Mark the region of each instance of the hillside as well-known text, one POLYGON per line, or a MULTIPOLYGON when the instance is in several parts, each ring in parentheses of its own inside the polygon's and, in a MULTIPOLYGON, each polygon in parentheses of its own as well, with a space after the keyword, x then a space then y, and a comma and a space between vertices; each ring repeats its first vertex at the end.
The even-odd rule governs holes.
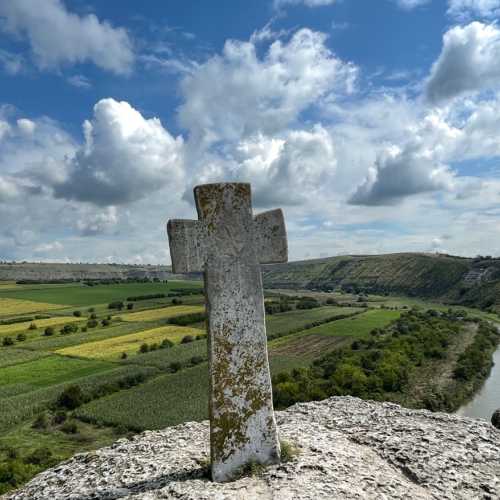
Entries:
POLYGON ((264 266, 264 282, 267 288, 279 288, 329 290, 339 290, 358 293, 397 294, 444 300, 451 303, 479 307, 486 309, 492 306, 500 308, 500 258, 464 258, 439 254, 409 253, 400 254, 344 256, 274 265, 264 266))
POLYGON ((117 279, 121 280, 132 279, 156 279, 165 280, 173 277, 170 271, 170 267, 164 266, 138 265, 106 264, 78 264, 56 263, 36 263, 21 262, 17 263, 0 263, 0 281, 42 281, 47 282, 51 281, 104 280, 108 280, 117 279))

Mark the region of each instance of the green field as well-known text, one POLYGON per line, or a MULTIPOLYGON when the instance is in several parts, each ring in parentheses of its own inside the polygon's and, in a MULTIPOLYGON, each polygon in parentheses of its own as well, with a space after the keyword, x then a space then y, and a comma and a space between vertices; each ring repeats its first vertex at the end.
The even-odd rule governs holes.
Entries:
POLYGON ((63 285, 24 290, 22 289, 8 290, 0 290, 0 299, 1 297, 29 300, 37 302, 76 306, 80 307, 103 303, 108 303, 112 301, 124 300, 128 297, 142 295, 160 293, 167 293, 180 288, 200 289, 200 282, 178 282, 160 283, 128 283, 113 285, 101 285, 90 287, 83 285, 63 285))
POLYGON ((19 393, 65 382, 75 379, 102 372, 114 368, 114 364, 101 361, 75 359, 56 355, 53 355, 36 360, 9 366, 0 369, 0 390, 6 386, 15 385, 24 387, 19 393))
POLYGON ((177 316, 196 313, 200 313, 205 311, 205 306, 180 305, 182 306, 172 306, 155 309, 146 310, 138 312, 125 314, 120 314, 119 317, 124 321, 154 321, 171 318, 177 316))

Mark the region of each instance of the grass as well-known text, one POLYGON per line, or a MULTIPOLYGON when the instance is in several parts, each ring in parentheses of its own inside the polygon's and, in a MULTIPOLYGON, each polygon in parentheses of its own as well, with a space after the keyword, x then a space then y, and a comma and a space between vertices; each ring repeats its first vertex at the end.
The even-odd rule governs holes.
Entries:
POLYGON ((331 318, 337 315, 352 314, 362 309, 356 308, 327 306, 308 310, 295 310, 283 313, 266 316, 266 328, 268 335, 271 335, 287 333, 292 330, 296 330, 304 327, 311 323, 331 318))
POLYGON ((17 385, 22 385, 24 390, 17 393, 19 393, 61 383, 114 368, 114 364, 101 361, 75 359, 56 355, 52 355, 43 358, 20 364, 8 366, 0 369, 0 391, 4 386, 17 385))
POLYGON ((124 335, 114 338, 81 344, 76 346, 66 348, 56 351, 60 355, 75 356, 96 359, 120 359, 122 353, 127 353, 127 355, 137 354, 141 345, 145 343, 149 345, 154 344, 159 344, 166 339, 178 344, 186 335, 195 336, 199 334, 199 330, 173 325, 168 325, 135 333, 124 335))
POLYGON ((12 316, 25 314, 59 309, 64 306, 52 303, 38 302, 17 298, 0 297, 0 316, 12 316))
POLYGON ((28 300, 37 302, 59 304, 58 308, 68 305, 83 307, 101 303, 108 303, 113 301, 124 300, 130 296, 144 295, 158 293, 167 293, 180 288, 185 288, 196 289, 201 288, 201 283, 194 281, 178 281, 166 283, 128 283, 113 285, 101 285, 90 287, 80 284, 70 285, 61 285, 25 290, 21 289, 0 291, 0 297, 28 300))
POLYGON ((11 348, 0 348, 0 368, 1 368, 13 365, 21 364, 40 359, 49 355, 48 353, 31 351, 29 350, 10 347, 11 348))
POLYGON ((206 363, 176 373, 160 376, 146 383, 128 390, 122 391, 89 403, 76 411, 76 415, 86 421, 111 425, 120 425, 136 431, 160 429, 187 421, 199 421, 208 418, 208 368, 206 363))
MULTIPOLYGON (((25 322, 20 323, 16 323, 9 325, 0 325, 0 336, 5 336, 21 332, 27 332, 29 327, 32 323, 36 325, 37 329, 42 329, 49 326, 55 326, 62 325, 68 323, 72 323, 79 320, 73 316, 63 316, 61 317, 56 317, 25 322)), ((38 336, 40 332, 36 332, 29 330, 38 336)))
POLYGON ((172 306, 155 309, 147 310, 126 314, 120 314, 119 317, 124 321, 155 321, 161 319, 166 319, 186 314, 204 312, 205 308, 203 306, 181 305, 179 306, 172 306))

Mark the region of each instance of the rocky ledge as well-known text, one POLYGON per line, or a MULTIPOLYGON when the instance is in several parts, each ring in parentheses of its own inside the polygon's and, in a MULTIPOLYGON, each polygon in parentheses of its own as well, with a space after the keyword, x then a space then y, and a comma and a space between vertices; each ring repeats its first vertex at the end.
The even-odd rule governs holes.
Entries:
POLYGON ((39 475, 24 488, 5 497, 9 499, 86 499, 232 499, 358 499, 362 498, 413 499, 489 499, 500 498, 500 432, 487 422, 445 414, 405 409, 395 404, 368 402, 350 397, 335 398, 320 402, 295 405, 286 411, 277 413, 280 438, 298 447, 299 453, 292 461, 267 468, 258 476, 242 478, 232 483, 216 484, 207 479, 208 443, 208 422, 189 423, 155 432, 146 432, 128 440, 123 438, 111 446, 92 453, 81 454, 39 475))

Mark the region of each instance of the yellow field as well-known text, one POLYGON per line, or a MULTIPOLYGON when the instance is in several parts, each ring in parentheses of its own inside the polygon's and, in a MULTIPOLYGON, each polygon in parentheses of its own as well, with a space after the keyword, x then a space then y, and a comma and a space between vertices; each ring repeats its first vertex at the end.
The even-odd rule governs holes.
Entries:
POLYGON ((26 300, 4 298, 0 298, 0 316, 14 315, 60 309, 66 306, 55 304, 37 302, 26 300))
POLYGON ((119 359, 124 352, 129 355, 138 353, 140 346, 144 343, 150 345, 155 343, 159 344, 165 339, 169 339, 174 343, 178 343, 187 335, 197 336, 201 334, 200 330, 192 328, 170 325, 168 326, 160 327, 118 337, 83 344, 76 346, 67 347, 56 351, 57 354, 99 359, 119 359))
POLYGON ((17 323, 10 325, 0 325, 0 335, 6 335, 21 332, 28 330, 29 326, 33 323, 39 328, 44 328, 48 326, 55 326, 72 322, 75 322, 76 318, 72 316, 62 316, 58 317, 36 320, 28 322, 17 323))
POLYGON ((0 282, 0 290, 5 290, 19 288, 20 285, 18 285, 13 281, 4 281, 0 282))
POLYGON ((169 318, 181 315, 195 313, 204 312, 204 306, 196 306, 183 305, 179 306, 173 306, 156 309, 141 311, 134 313, 119 315, 120 318, 125 321, 153 321, 161 319, 169 318))

